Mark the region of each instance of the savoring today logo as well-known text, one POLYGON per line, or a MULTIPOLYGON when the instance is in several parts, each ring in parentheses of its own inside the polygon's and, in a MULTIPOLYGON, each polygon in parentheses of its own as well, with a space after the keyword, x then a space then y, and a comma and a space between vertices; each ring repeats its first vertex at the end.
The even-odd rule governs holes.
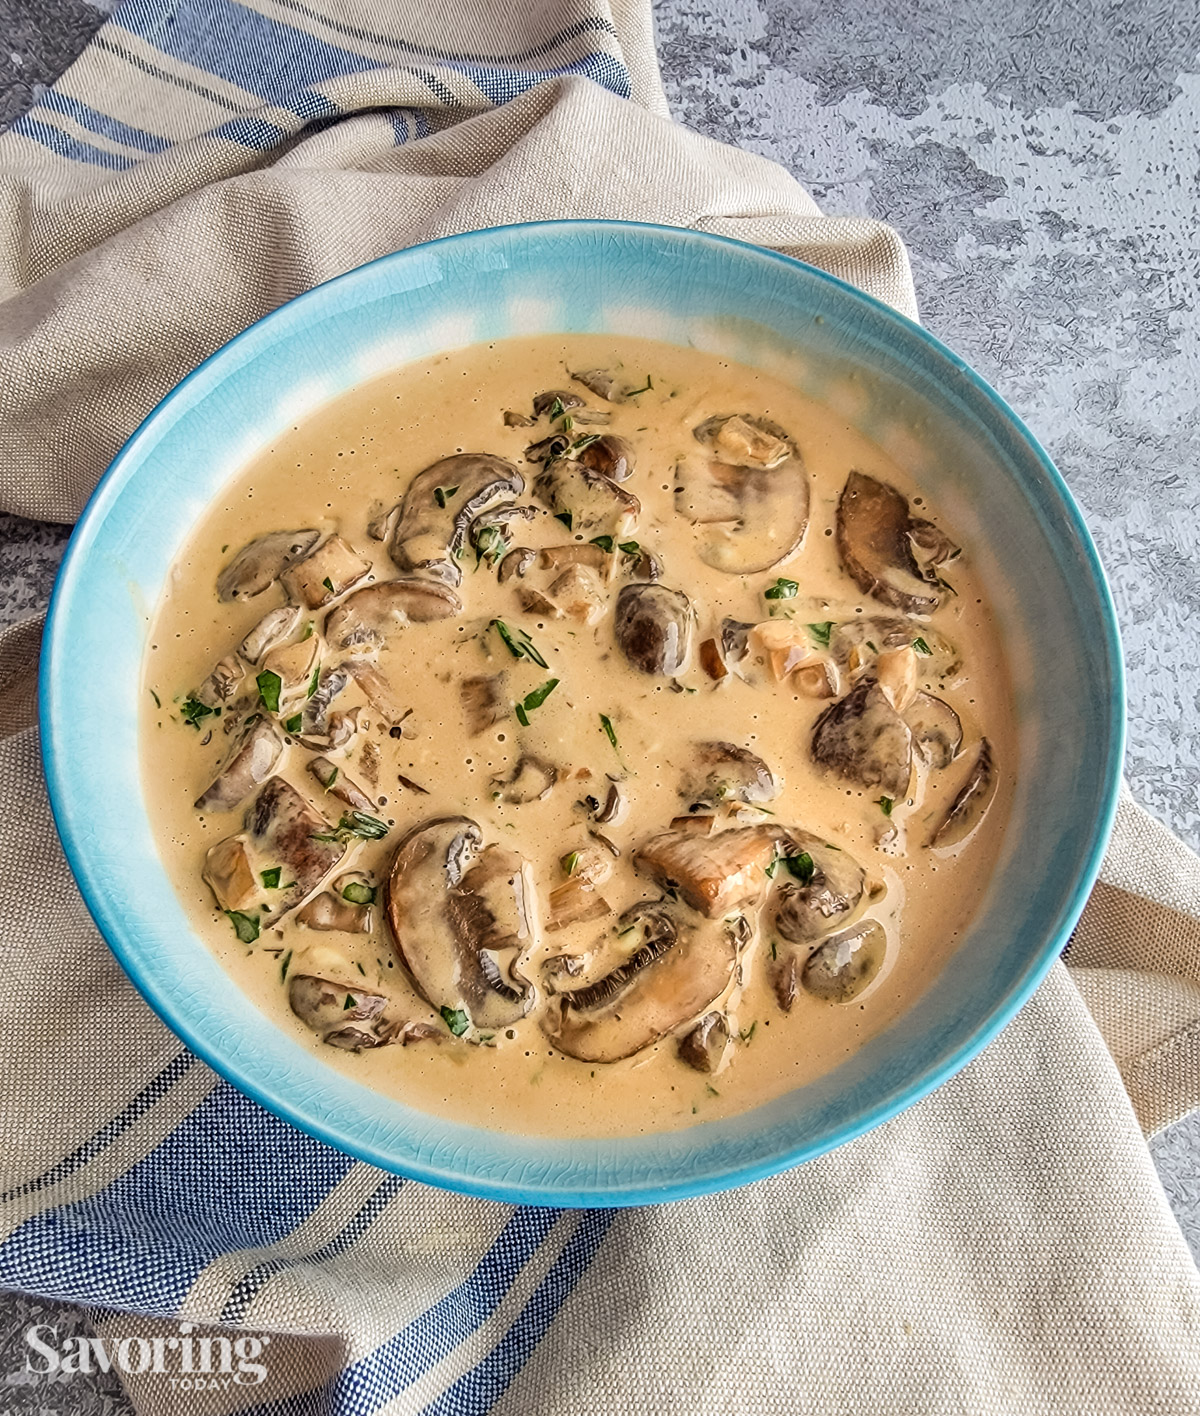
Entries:
POLYGON ((267 1364, 259 1361, 272 1336, 247 1334, 234 1338, 222 1335, 196 1335, 196 1323, 179 1322, 177 1335, 107 1337, 71 1334, 59 1341, 58 1327, 48 1324, 32 1324, 23 1331, 27 1351, 25 1371, 33 1377, 58 1377, 115 1370, 134 1375, 153 1373, 167 1377, 172 1390, 220 1390, 231 1385, 256 1386, 267 1380, 267 1364))

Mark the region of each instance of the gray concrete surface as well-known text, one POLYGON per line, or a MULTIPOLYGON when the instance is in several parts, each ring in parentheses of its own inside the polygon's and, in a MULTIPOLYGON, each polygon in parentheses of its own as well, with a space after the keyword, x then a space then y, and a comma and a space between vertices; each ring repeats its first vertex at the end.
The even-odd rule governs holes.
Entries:
MULTIPOLYGON (((1200 444, 1200 197, 1195 174, 1200 111, 1200 10, 1159 0, 1049 0, 919 0, 863 8, 846 0, 655 0, 660 54, 672 111, 688 126, 779 160, 832 212, 868 212, 897 225, 910 246, 925 322, 999 388, 1045 443, 1079 500, 1111 579, 1125 643, 1130 695, 1129 775, 1137 798, 1194 846, 1200 847, 1200 444)), ((103 16, 80 0, 0 0, 0 125, 16 116, 72 57, 103 16)), ((64 530, 0 516, 0 625, 43 606, 66 538, 64 530)), ((1200 1256, 1200 1120, 1199 1114, 1161 1134, 1151 1146, 1168 1197, 1196 1253, 1200 1256)), ((126 1410, 118 1387, 77 1381, 64 1388, 0 1387, 0 1412, 105 1415, 126 1410)), ((0 1383, 24 1322, 39 1320, 44 1305, 0 1300, 0 1383)))

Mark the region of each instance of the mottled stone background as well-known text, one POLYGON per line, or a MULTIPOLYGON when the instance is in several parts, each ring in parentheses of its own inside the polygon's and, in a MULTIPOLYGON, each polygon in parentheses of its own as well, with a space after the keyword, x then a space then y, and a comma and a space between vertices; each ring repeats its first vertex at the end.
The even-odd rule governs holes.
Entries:
MULTIPOLYGON (((1046 445, 1080 502, 1110 577, 1124 638, 1130 697, 1129 777, 1139 801, 1200 848, 1200 387, 1200 10, 1189 0, 907 0, 866 7, 843 0, 655 0, 660 56, 672 111, 688 126, 782 162, 831 213, 868 213, 895 224, 909 244, 925 323, 1002 391, 1046 445)), ((68 0, 0 0, 0 125, 15 118, 76 54, 109 7, 68 0)), ((24 1366, 19 1327, 45 1319, 45 1305, 0 1300, 0 1410, 4 1413, 125 1413, 116 1379, 76 1380, 60 1388, 4 1386, 4 1374, 24 1366)), ((64 530, 0 516, 0 625, 43 607, 66 536, 64 530)), ((1152 1148, 1171 1203, 1200 1255, 1200 1116, 1157 1137, 1152 1148)))

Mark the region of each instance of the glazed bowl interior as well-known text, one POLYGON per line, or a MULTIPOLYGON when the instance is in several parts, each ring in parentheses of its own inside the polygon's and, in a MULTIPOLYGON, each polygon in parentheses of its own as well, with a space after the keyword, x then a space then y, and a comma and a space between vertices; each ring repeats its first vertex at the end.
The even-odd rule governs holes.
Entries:
POLYGON ((131 439, 101 484, 75 534, 55 592, 42 667, 43 748, 52 803, 68 858, 94 918, 136 985, 178 1036, 240 1089, 309 1132, 364 1159, 433 1183, 495 1197, 560 1205, 641 1203, 729 1188, 817 1155, 890 1117, 951 1076, 1013 1016, 1061 949, 1092 885, 1116 804, 1124 721, 1118 638, 1108 592, 1078 512, 1046 456, 1004 403, 944 347, 890 309, 808 266, 737 242, 668 228, 592 222, 511 227, 450 238, 376 261, 291 302, 235 339, 178 386, 131 439), (643 1138, 562 1142, 474 1129, 408 1108, 346 1078, 275 1027, 236 989, 191 925, 160 862, 141 794, 138 749, 141 665, 150 619, 174 557, 212 499, 261 447, 342 391, 408 361, 456 347, 527 334, 604 331, 690 345, 766 370, 833 406, 913 475, 977 565, 1001 628, 1015 691, 1019 759, 1012 815, 985 900, 948 965, 909 1012, 822 1079, 735 1118, 643 1138), (80 714, 79 684, 106 712, 80 714))

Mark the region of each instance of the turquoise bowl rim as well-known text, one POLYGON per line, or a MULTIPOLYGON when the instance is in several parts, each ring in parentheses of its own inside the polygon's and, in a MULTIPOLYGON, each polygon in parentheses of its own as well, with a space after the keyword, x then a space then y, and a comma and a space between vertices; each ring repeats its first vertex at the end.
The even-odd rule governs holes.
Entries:
POLYGON ((817 268, 770 249, 691 229, 632 222, 582 220, 523 223, 448 236, 378 258, 330 280, 286 302, 235 336, 176 385, 138 427, 101 478, 74 530, 53 590, 44 637, 39 692, 42 756, 53 815, 67 859, 88 910, 122 967, 152 1009, 195 1054, 243 1093, 311 1136, 373 1164, 446 1189, 503 1201, 569 1207, 627 1206, 686 1198, 738 1187, 816 1158, 891 1119, 949 1080, 1003 1030, 1039 986, 1071 934, 1098 874, 1117 808, 1125 743, 1126 711, 1121 643, 1110 589, 1079 507, 1047 453, 1006 401, 969 365, 924 328, 876 298, 817 268), (86 562, 88 542, 122 488, 117 483, 180 395, 226 359, 237 367, 237 356, 270 339, 273 323, 294 317, 297 307, 325 302, 376 268, 412 261, 439 249, 575 231, 607 236, 634 231, 643 239, 693 242, 727 251, 733 260, 750 256, 801 272, 892 325, 901 340, 915 341, 967 381, 1032 454, 1075 542, 1101 617, 1099 655, 1107 669, 1107 734, 1098 749, 1099 806, 1076 879, 1017 980, 960 1045, 884 1102, 865 1109, 811 1141, 751 1163, 651 1184, 623 1180, 618 1169, 586 1188, 492 1181, 379 1149, 366 1137, 314 1119, 288 1097, 263 1090, 252 1069, 234 1060, 178 1012, 158 984, 153 969, 144 969, 125 945, 122 921, 89 859, 84 824, 72 813, 68 651, 72 592, 86 562))

